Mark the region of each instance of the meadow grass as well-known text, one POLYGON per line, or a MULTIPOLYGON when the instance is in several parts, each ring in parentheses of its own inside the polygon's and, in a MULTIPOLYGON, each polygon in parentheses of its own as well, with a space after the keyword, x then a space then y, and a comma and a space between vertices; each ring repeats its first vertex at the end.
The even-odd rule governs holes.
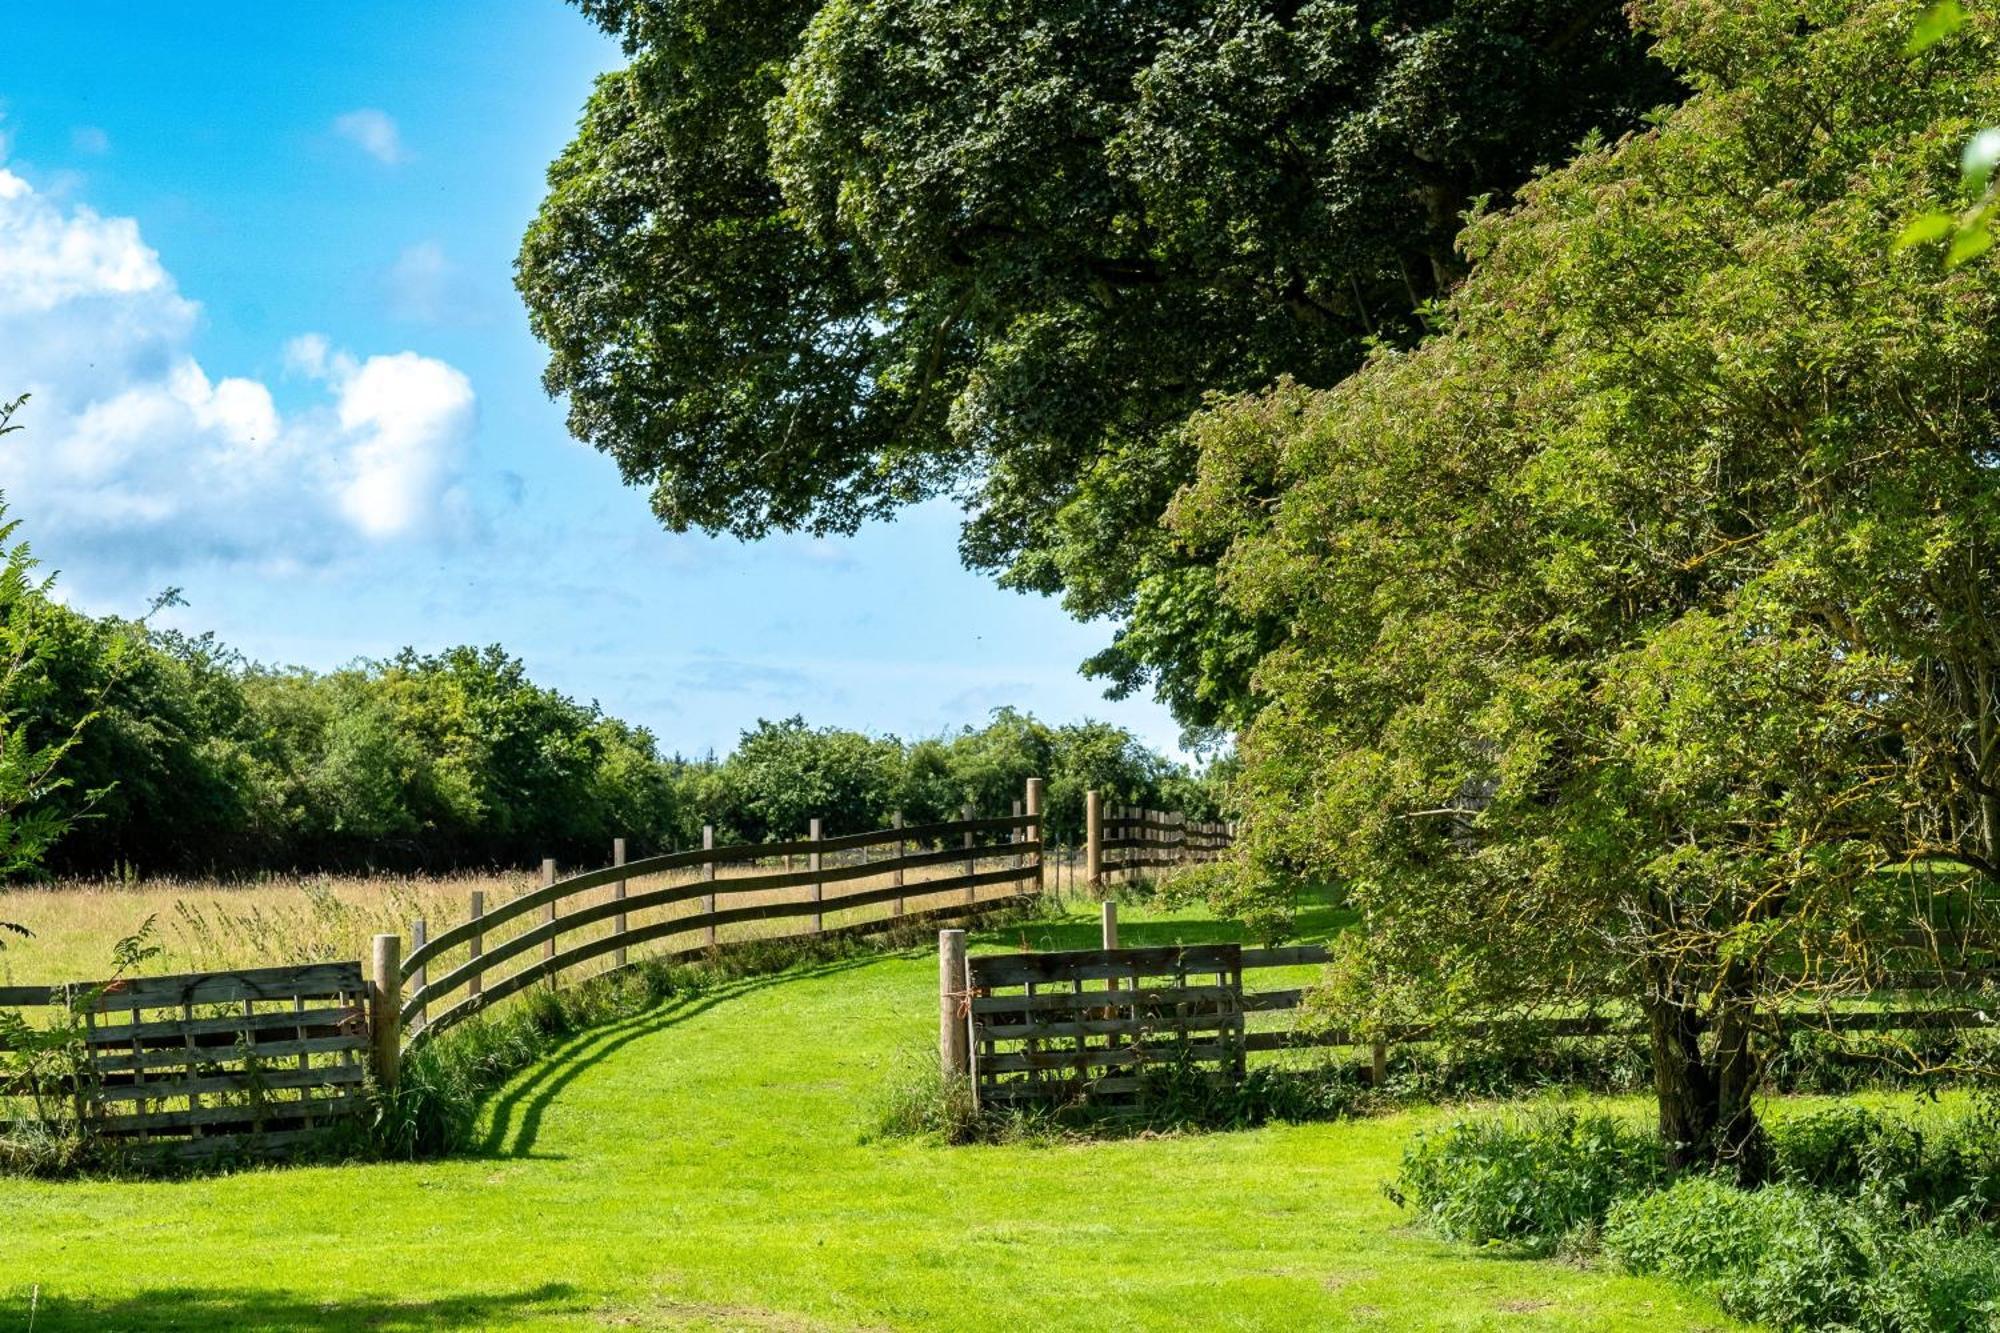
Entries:
MULTIPOLYGON (((182 1181, 0 1182, 0 1327, 24 1326, 32 1299, 40 1329, 655 1328, 1424 1328, 1686 1329, 1735 1327, 1710 1304, 1663 1282, 1566 1265, 1495 1258, 1423 1235, 1381 1193, 1406 1139, 1438 1112, 1221 1133, 950 1148, 928 1141, 871 1139, 885 1086, 935 1044, 936 953, 920 948, 803 964, 779 975, 743 977, 570 1040, 488 1100, 470 1153, 438 1162, 270 1169, 182 1181)), ((1090 940, 1095 923, 1075 910, 975 935, 976 950, 1053 947, 1090 940)), ((1228 937, 1233 928, 1195 913, 1126 909, 1124 942, 1142 946, 1228 937)), ((1623 1114, 1644 1115, 1641 1102, 1611 1102, 1623 1114)))

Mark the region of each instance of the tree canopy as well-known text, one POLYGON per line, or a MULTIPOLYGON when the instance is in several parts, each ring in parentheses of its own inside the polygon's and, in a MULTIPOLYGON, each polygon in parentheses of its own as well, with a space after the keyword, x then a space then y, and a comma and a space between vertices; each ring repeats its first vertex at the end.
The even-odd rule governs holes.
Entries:
POLYGON ((1062 595, 1072 613, 1127 622, 1090 668, 1122 692, 1152 683, 1187 724, 1240 722, 1243 676, 1271 631, 1213 596, 1211 552, 1166 542, 1158 521, 1194 459, 1181 427, 1207 393, 1263 387, 1282 374, 1326 386, 1353 370, 1370 340, 1408 341, 1460 269, 1453 242, 1473 200, 1504 198, 1539 165, 1559 163, 1588 131, 1624 132, 1674 89, 1615 6, 1595 0, 1376 0, 1276 5, 1209 0, 1001 5, 982 0, 580 0, 582 8, 625 42, 632 63, 600 80, 519 254, 518 281, 575 434, 613 456, 667 525, 755 536, 779 527, 841 532, 925 498, 953 494, 967 505, 962 557, 1017 588, 1062 595))
POLYGON ((1438 313, 1443 333, 1412 351, 1379 350, 1362 372, 1328 392, 1290 386, 1220 407, 1199 424, 1200 478, 1176 503, 1175 525, 1196 546, 1227 546, 1222 585, 1240 613, 1283 623, 1283 643, 1256 668, 1261 711, 1243 747, 1253 853, 1268 867, 1339 877, 1365 915, 1364 960, 1442 1016, 1626 999, 1648 1017, 1664 1135, 1683 1161, 1725 1160, 1755 1176, 1762 1142, 1750 1100, 1782 1006, 1865 993, 1894 971, 1900 941, 1989 914, 2000 874, 2000 357, 1994 269, 1946 266, 1940 247, 1890 248, 1911 215, 1960 201, 1959 146, 2000 100, 1992 20, 1911 56, 1907 4, 1644 0, 1637 14, 1696 93, 1652 131, 1588 151, 1469 232, 1473 273, 1438 313), (1257 501, 1275 475, 1280 502, 1257 501))

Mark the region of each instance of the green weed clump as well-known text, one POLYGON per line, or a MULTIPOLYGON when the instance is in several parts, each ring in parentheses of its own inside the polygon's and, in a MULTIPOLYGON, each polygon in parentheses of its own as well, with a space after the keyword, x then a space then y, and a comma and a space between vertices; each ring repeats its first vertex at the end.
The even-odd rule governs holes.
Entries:
POLYGON ((1494 1115, 1459 1120, 1417 1136, 1405 1150, 1397 1178, 1387 1191, 1398 1205, 1413 1207, 1434 1230, 1449 1238, 1479 1244, 1501 1244, 1532 1255, 1591 1248, 1595 1231, 1617 1199, 1650 1189, 1664 1177, 1664 1157, 1656 1137, 1610 1116, 1564 1109, 1541 1109, 1522 1116, 1494 1115))
POLYGON ((1718 1178, 1691 1176, 1662 1191, 1618 1202, 1603 1226, 1603 1248, 1631 1272, 1664 1276, 1702 1286, 1735 1316, 1789 1330, 1841 1328, 1876 1333, 1991 1329, 2000 1313, 2000 1244, 1953 1215, 1920 1222, 1876 1196, 1840 1197, 1786 1183, 1748 1192, 1718 1178))

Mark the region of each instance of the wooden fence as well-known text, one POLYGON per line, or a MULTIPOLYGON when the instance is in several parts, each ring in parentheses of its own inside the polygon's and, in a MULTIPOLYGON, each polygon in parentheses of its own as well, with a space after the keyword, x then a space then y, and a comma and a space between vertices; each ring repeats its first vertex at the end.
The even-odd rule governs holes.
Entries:
MULTIPOLYGON (((946 924, 1037 895, 1045 882, 1041 779, 1030 779, 1010 815, 981 817, 968 806, 958 820, 832 836, 813 819, 806 837, 784 842, 718 847, 709 828, 700 847, 627 862, 621 838, 608 865, 559 878, 554 861, 543 862, 543 885, 497 906, 472 892, 464 919, 436 931, 427 920, 412 922, 407 952, 399 935, 376 936, 368 969, 355 962, 62 986, 0 988, 0 1007, 54 1006, 64 1023, 75 1013, 87 1059, 64 1083, 86 1132, 153 1145, 178 1158, 285 1149, 352 1115, 361 1105, 365 1078, 393 1089, 405 1057, 437 1035, 529 987, 626 966, 641 949, 654 958, 687 959, 751 941, 804 941, 926 923, 946 924)), ((1086 860, 1092 887, 1147 869, 1213 858, 1229 846, 1229 827, 1103 803, 1091 792, 1086 860)), ((0 1099, 28 1091, 18 1079, 0 1083, 0 1099)))
POLYGON ((545 862, 545 885, 489 911, 475 894, 466 920, 433 935, 421 920, 413 929, 413 947, 381 981, 401 993, 398 1011, 406 1051, 512 994, 600 960, 622 967, 635 947, 667 943, 657 957, 687 958, 748 939, 802 941, 990 910, 1039 892, 1044 869, 1039 833, 1041 783, 1035 779, 1016 814, 954 821, 824 837, 816 819, 807 839, 723 847, 710 846, 621 863, 562 878, 545 862), (772 923, 803 923, 803 928, 756 935, 737 928, 772 923), (635 884, 651 879, 667 881, 634 891, 635 884))
POLYGON ((248 1152, 284 1151, 361 1112, 370 1041, 364 977, 359 961, 204 974, 134 978, 105 983, 0 988, 0 1003, 14 1008, 51 1005, 55 1023, 81 1028, 48 1059, 19 1072, 0 1091, 24 1101, 58 1100, 84 1134, 122 1142, 137 1154, 183 1161, 248 1152))
MULTIPOLYGON (((1441 1035, 1433 1025, 1393 1024, 1365 1031, 1314 1025, 1254 1026, 1256 1015, 1296 1012, 1307 994, 1303 986, 1250 989, 1247 979, 1259 971, 1326 964, 1331 954, 1321 944, 1252 949, 1209 945, 1178 948, 1119 949, 1116 902, 1102 903, 1102 949, 966 957, 962 931, 940 933, 940 1060, 944 1073, 970 1076, 981 1104, 1128 1104, 1147 1067, 1179 1062, 1215 1073, 1242 1075, 1247 1054, 1316 1047, 1366 1049, 1373 1081, 1383 1081, 1390 1047, 1434 1042, 1441 1035), (1192 984, 1189 976, 1212 976, 1215 980, 1192 984), (1137 986, 1143 978, 1167 978, 1137 986)), ((1791 1013, 1786 1020, 1832 1033, 1925 1032, 1991 1027, 1995 1019, 1975 1006, 1939 1004, 1923 1007, 1885 1005, 1791 1013)), ((1455 1027, 1452 1036, 1526 1043, 1568 1038, 1643 1035, 1646 1026, 1628 1012, 1568 1016, 1503 1018, 1455 1027)))
POLYGON ((1163 1065, 1223 1079, 1242 1079, 1245 1067, 1242 947, 1233 943, 1176 948, 1114 949, 978 956, 967 962, 970 1073, 978 1105, 1129 1103, 1143 1088, 1148 1068, 1163 1065))

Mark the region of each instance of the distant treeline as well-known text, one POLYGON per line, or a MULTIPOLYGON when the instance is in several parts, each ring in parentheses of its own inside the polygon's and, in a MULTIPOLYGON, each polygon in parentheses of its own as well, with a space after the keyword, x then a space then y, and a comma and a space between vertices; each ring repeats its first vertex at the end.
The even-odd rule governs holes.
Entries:
POLYGON ((653 734, 528 680, 521 662, 497 647, 414 653, 324 673, 258 666, 218 642, 48 607, 38 683, 21 715, 32 730, 54 735, 82 715, 94 714, 62 769, 74 784, 44 799, 88 812, 46 859, 52 872, 225 873, 275 869, 392 869, 521 864, 551 855, 571 864, 604 860, 613 836, 627 836, 632 854, 697 845, 705 823, 725 842, 799 836, 816 815, 829 835, 885 826, 899 808, 910 823, 950 819, 968 801, 985 814, 1006 813, 1031 774, 1046 779, 1049 837, 1073 843, 1080 835, 1084 791, 1095 785, 1110 799, 1217 817, 1214 775, 1198 776, 1105 723, 1050 726, 1012 710, 998 710, 983 727, 913 742, 786 721, 759 723, 725 759, 664 756, 653 734))

